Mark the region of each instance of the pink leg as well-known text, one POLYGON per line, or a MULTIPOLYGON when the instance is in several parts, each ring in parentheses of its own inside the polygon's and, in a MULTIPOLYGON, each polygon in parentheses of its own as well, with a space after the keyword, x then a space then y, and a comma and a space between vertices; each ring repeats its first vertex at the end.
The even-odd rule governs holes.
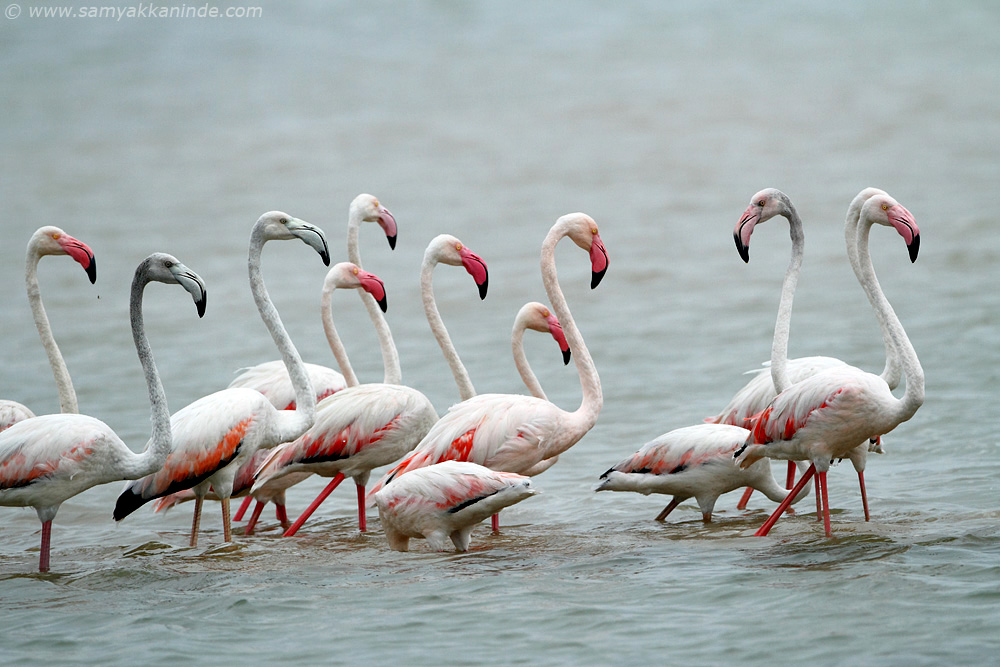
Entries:
POLYGON ((356 484, 358 506, 359 524, 359 528, 362 533, 366 532, 366 520, 365 497, 365 485, 356 484))
POLYGON ((678 505, 687 499, 675 496, 654 520, 662 522, 678 505))
POLYGON ((202 497, 196 497, 190 542, 191 547, 197 547, 199 525, 203 499, 202 497))
POLYGON ((499 513, 492 515, 491 520, 491 528, 493 533, 495 534, 500 532, 499 513))
POLYGON ((823 516, 826 537, 832 537, 830 522, 828 496, 826 480, 826 472, 817 473, 822 494, 823 516))
POLYGON ((287 530, 291 524, 288 519, 285 505, 282 503, 280 504, 276 503, 276 511, 275 509, 276 518, 280 523, 283 529, 287 530))
POLYGON ((859 470, 858 475, 862 498, 865 517, 866 522, 870 520, 870 516, 868 503, 865 483, 864 476, 864 471, 859 470))
POLYGON ((814 483, 815 481, 814 489, 816 498, 817 518, 816 517, 817 522, 822 521, 822 514, 823 510, 821 494, 821 487, 819 474, 815 476, 814 483))
POLYGON ((755 534, 755 536, 766 536, 778 519, 791 504, 792 499, 795 498, 809 480, 815 473, 815 465, 810 466, 793 489, 789 492, 773 513, 755 534))
POLYGON ((252 497, 248 495, 243 500, 237 512, 233 517, 233 521, 239 521, 243 520, 243 517, 248 509, 253 499, 252 497))
POLYGON ((51 528, 51 521, 45 521, 42 525, 41 543, 39 565, 39 572, 49 572, 50 556, 51 528))
POLYGON ((232 542, 231 518, 230 511, 230 497, 226 497, 221 500, 223 517, 224 539, 226 543, 232 542))
POLYGON ((284 532, 284 537, 292 537, 311 515, 343 480, 345 475, 338 473, 295 522, 284 532))
POLYGON ((737 505, 737 509, 742 510, 746 509, 747 504, 754 491, 753 487, 746 487, 743 495, 737 505))
POLYGON ((787 467, 786 480, 786 489, 791 489, 794 485, 795 476, 796 472, 796 467, 793 461, 788 461, 787 467))
POLYGON ((262 511, 266 504, 264 501, 258 501, 246 526, 244 534, 247 535, 252 535, 256 524, 262 511))

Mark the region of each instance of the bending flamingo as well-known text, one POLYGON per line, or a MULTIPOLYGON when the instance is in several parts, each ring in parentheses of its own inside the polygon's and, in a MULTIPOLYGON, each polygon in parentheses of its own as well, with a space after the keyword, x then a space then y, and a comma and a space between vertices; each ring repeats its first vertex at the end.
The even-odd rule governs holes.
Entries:
POLYGON ((582 403, 576 411, 568 412, 543 399, 520 395, 482 394, 454 406, 438 421, 416 449, 382 478, 368 496, 368 503, 373 502, 375 493, 410 471, 448 460, 471 461, 495 470, 522 474, 542 462, 559 455, 580 440, 595 424, 603 403, 600 380, 590 354, 569 309, 558 281, 554 253, 558 241, 567 236, 590 255, 592 271, 592 289, 599 284, 608 267, 608 257, 595 222, 586 214, 574 213, 562 217, 553 225, 542 244, 541 267, 545 289, 574 355, 582 386, 582 403))
MULTIPOLYGON (((871 437, 881 436, 912 417, 924 400, 924 374, 914 349, 878 282, 869 251, 869 235, 872 224, 892 226, 904 237, 913 259, 919 246, 919 231, 911 213, 888 195, 876 194, 862 206, 857 233, 857 252, 856 275, 870 302, 880 324, 887 333, 897 353, 906 379, 905 392, 900 400, 894 396, 884 378, 849 366, 830 368, 791 386, 776 396, 762 413, 753 420, 750 438, 736 453, 738 463, 745 468, 761 457, 812 461, 811 465, 793 490, 796 494, 814 474, 818 477, 825 533, 831 536, 826 474, 832 460, 845 457, 862 442, 871 437)), ((765 536, 787 505, 783 502, 756 534, 765 536)))
MULTIPOLYGON (((286 532, 284 536, 292 536, 347 475, 355 481, 358 501, 359 529, 366 531, 365 488, 372 469, 395 462, 411 450, 424 436, 438 417, 429 401, 421 392, 397 384, 383 383, 360 385, 339 399, 332 397, 319 405, 316 425, 298 440, 280 447, 258 472, 255 488, 290 472, 313 472, 333 479, 286 532)), ((471 381, 448 335, 435 303, 432 281, 433 269, 439 263, 464 267, 479 287, 480 298, 485 298, 488 286, 488 272, 484 261, 454 236, 443 234, 432 239, 425 252, 421 272, 421 292, 428 321, 451 369, 461 394, 474 393, 471 381)), ((332 317, 325 314, 324 319, 333 351, 346 375, 349 375, 350 363, 332 324, 332 317)), ((392 343, 384 331, 379 331, 384 360, 399 359, 384 352, 392 343)))
MULTIPOLYGON (((48 357, 57 388, 61 413, 71 414, 79 412, 77 399, 68 370, 60 350, 54 338, 49 321, 42 302, 37 273, 38 264, 42 256, 68 255, 84 268, 92 285, 96 280, 96 262, 92 251, 87 245, 54 226, 43 226, 34 232, 28 242, 25 272, 25 284, 30 307, 41 341, 48 357)), ((0 432, 19 421, 35 416, 31 410, 22 404, 12 400, 0 400, 0 432)))
MULTIPOLYGON (((645 444, 639 450, 604 473, 595 491, 630 491, 644 494, 657 493, 672 495, 672 499, 655 520, 662 521, 681 503, 691 497, 695 498, 701 509, 704 523, 710 522, 715 504, 721 494, 743 487, 758 489, 775 502, 782 502, 789 493, 775 482, 768 461, 763 459, 743 470, 734 462, 733 453, 745 443, 749 433, 748 429, 724 424, 698 424, 673 430, 645 444)), ((791 502, 796 502, 809 493, 806 487, 791 502)))
POLYGON ((77 414, 44 415, 20 422, 0 433, 0 506, 33 506, 42 525, 39 571, 48 572, 50 561, 51 525, 62 502, 96 485, 124 479, 135 479, 160 469, 172 445, 169 413, 163 389, 143 326, 142 299, 145 286, 152 281, 181 285, 193 296, 200 317, 205 312, 206 290, 201 279, 170 255, 158 253, 149 256, 137 268, 132 285, 130 300, 130 316, 134 342, 144 373, 149 395, 152 424, 152 438, 143 454, 135 454, 108 425, 93 417, 77 414))
POLYGON ((259 449, 267 449, 296 438, 311 425, 315 417, 315 395, 300 357, 267 293, 262 276, 260 264, 263 246, 267 241, 299 239, 318 252, 326 265, 330 262, 326 239, 319 228, 276 210, 261 216, 251 231, 248 266, 251 290, 260 315, 280 352, 296 389, 296 410, 277 410, 259 391, 243 388, 228 388, 199 399, 174 414, 171 420, 174 439, 173 448, 161 471, 130 483, 119 496, 114 513, 115 520, 119 521, 147 502, 192 487, 197 497, 191 533, 191 546, 196 546, 203 499, 212 487, 222 501, 224 540, 231 541, 229 502, 236 473, 241 465, 259 449))
POLYGON ((410 538, 425 538, 434 551, 447 551, 449 539, 459 552, 467 552, 473 528, 487 517, 536 493, 528 477, 509 472, 498 472, 470 462, 446 461, 413 471, 375 494, 381 521, 391 549, 407 552, 410 538))
MULTIPOLYGON (((787 195, 776 189, 765 189, 755 195, 740 220, 734 233, 737 248, 745 262, 749 262, 749 241, 755 227, 779 214, 789 221, 792 244, 791 258, 783 283, 772 348, 771 373, 759 370, 719 414, 705 420, 709 422, 747 426, 751 418, 761 412, 776 394, 789 386, 825 369, 847 365, 839 359, 823 356, 812 356, 788 360, 787 353, 792 303, 802 263, 804 239, 801 219, 787 195)), ((852 200, 846 216, 845 233, 847 252, 852 268, 857 266, 856 233, 861 207, 872 196, 886 193, 874 188, 865 188, 852 200)), ((882 376, 891 388, 896 388, 900 378, 900 366, 897 353, 884 328, 883 337, 887 358, 882 376)), ((858 475, 866 521, 870 517, 864 480, 864 470, 869 446, 867 441, 851 452, 850 457, 858 475)), ((794 466, 789 462, 786 488, 791 488, 794 481, 794 466)), ((745 508, 753 489, 748 487, 738 505, 740 509, 745 508)), ((911 260, 917 256, 912 250, 911 260)))

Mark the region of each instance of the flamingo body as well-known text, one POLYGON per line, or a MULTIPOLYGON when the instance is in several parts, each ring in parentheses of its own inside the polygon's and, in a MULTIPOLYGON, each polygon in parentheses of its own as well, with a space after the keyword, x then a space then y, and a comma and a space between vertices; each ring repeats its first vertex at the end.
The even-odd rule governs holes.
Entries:
POLYGON ((410 538, 426 538, 431 549, 438 551, 449 551, 449 539, 459 552, 467 551, 474 526, 490 516, 536 493, 528 477, 510 473, 499 472, 468 462, 448 461, 413 471, 375 494, 375 500, 379 508, 380 518, 391 548, 398 551, 407 551, 410 538))
POLYGON ((0 400, 0 432, 21 421, 34 417, 35 415, 31 410, 22 404, 11 400, 0 400))
MULTIPOLYGON (((278 359, 239 370, 238 376, 230 383, 229 388, 241 387, 254 389, 265 395, 272 404, 280 410, 294 410, 296 406, 294 389, 284 363, 278 359)), ((304 365, 316 395, 317 402, 339 391, 347 386, 344 376, 333 369, 317 364, 305 363, 304 365)))

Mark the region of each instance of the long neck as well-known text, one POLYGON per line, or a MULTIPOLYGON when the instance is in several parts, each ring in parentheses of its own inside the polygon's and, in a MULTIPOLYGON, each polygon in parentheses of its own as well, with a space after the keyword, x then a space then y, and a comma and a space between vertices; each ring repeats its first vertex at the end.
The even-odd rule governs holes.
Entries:
POLYGON ((530 365, 525 352, 524 347, 523 339, 525 328, 516 323, 512 333, 512 349, 515 365, 521 378, 531 395, 544 400, 548 400, 539 382, 530 365))
POLYGON ((332 313, 332 302, 333 292, 337 289, 331 284, 325 282, 321 299, 321 313, 323 325, 329 346, 335 357, 348 386, 357 386, 359 381, 350 363, 346 349, 341 340, 334 324, 332 313))
POLYGON ((282 323, 278 313, 268 295, 260 269, 261 253, 265 241, 260 233, 255 230, 251 237, 248 264, 250 285, 254 300, 263 321, 280 353, 287 370, 295 393, 296 407, 294 411, 281 411, 276 425, 281 437, 281 442, 295 439, 311 426, 315 418, 316 398, 312 385, 300 356, 282 323))
MULTIPOLYGON (((378 337, 383 359, 385 384, 401 384, 401 369, 397 350, 389 327, 384 315, 373 297, 362 291, 361 298, 368 312, 378 337)), ((352 209, 349 214, 348 229, 348 260, 363 269, 360 255, 359 244, 359 236, 362 219, 360 214, 352 209)))
POLYGON ((52 333, 49 321, 42 302, 37 275, 37 267, 39 260, 39 256, 33 247, 29 247, 26 264, 25 277, 27 295, 35 323, 42 343, 48 357, 59 395, 60 409, 61 413, 78 413, 79 409, 76 395, 67 366, 52 333))
POLYGON ((144 328, 142 305, 144 288, 149 283, 144 264, 137 271, 131 287, 130 304, 130 319, 134 343, 143 371, 147 387, 151 411, 152 433, 151 440, 145 451, 124 463, 127 467, 125 478, 134 479, 151 474, 162 467, 172 447, 172 439, 169 410, 164 390, 144 328))
POLYGON ((787 371, 787 354, 792 306, 804 252, 804 234, 801 221, 795 208, 790 206, 790 212, 788 216, 792 246, 790 261, 784 278, 772 345, 771 362, 770 370, 775 390, 780 393, 789 386, 787 371))
POLYGON ((436 305, 432 282, 434 266, 438 263, 430 254, 426 253, 423 260, 420 279, 422 300, 426 316, 432 332, 450 368, 463 401, 475 396, 476 392, 469 375, 460 358, 453 344, 436 305))
MULTIPOLYGON (((861 208, 870 196, 865 196, 867 191, 863 191, 852 202, 848 210, 845 225, 845 240, 849 261, 856 276, 860 276, 860 270, 858 256, 858 230, 861 208)), ((898 352, 884 323, 879 321, 880 328, 886 355, 886 361, 881 377, 891 389, 895 389, 899 384, 901 377, 901 366, 898 352)))
POLYGON ((915 351, 891 305, 883 293, 874 270, 869 249, 869 235, 872 223, 864 220, 859 223, 857 233, 857 276, 883 329, 887 333, 889 342, 898 353, 901 366, 906 378, 904 395, 897 403, 895 418, 900 423, 910 418, 923 403, 924 395, 924 374, 915 351))
POLYGON ((580 378, 582 390, 582 404, 574 414, 578 440, 595 424, 603 404, 603 396, 599 376, 583 337, 576 324, 569 309, 558 281, 554 253, 556 244, 567 233, 555 226, 544 239, 541 252, 541 269, 543 282, 550 303, 562 327, 573 356, 580 378))

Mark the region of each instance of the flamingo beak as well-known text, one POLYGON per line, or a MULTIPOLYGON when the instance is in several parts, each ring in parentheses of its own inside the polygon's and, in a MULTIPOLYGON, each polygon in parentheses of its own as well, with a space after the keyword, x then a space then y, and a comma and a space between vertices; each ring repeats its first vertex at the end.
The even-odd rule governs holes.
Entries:
POLYGON ((316 226, 298 219, 293 219, 288 224, 287 229, 298 238, 318 252, 326 267, 330 265, 330 256, 328 248, 328 244, 324 233, 320 228, 316 226))
POLYGON ((206 310, 207 300, 207 291, 204 281, 194 272, 182 264, 178 263, 171 267, 171 271, 174 275, 178 283, 186 289, 191 295, 196 306, 199 318, 203 317, 206 310))
POLYGON ((361 284, 362 289, 373 297, 384 314, 387 310, 387 299, 383 281, 373 274, 361 270, 358 274, 358 278, 361 284))
POLYGON ((386 234, 390 249, 395 249, 397 237, 397 225, 394 217, 388 209, 383 206, 379 206, 378 213, 378 223, 382 228, 386 234))
POLYGON ((564 365, 568 365, 571 359, 571 352, 562 327, 558 320, 554 314, 550 314, 547 320, 550 333, 559 346, 563 356, 564 365))
POLYGON ((609 261, 606 249, 598 233, 594 232, 590 252, 590 256, 592 264, 592 276, 591 289, 595 289, 600 283, 606 273, 609 261))
POLYGON ((473 278, 478 287, 481 300, 485 299, 488 289, 488 270, 484 261, 476 254, 464 246, 460 252, 462 264, 468 272, 473 278))
POLYGON ((68 254, 84 268, 91 283, 94 284, 97 276, 95 256, 89 247, 82 242, 72 237, 67 234, 63 234, 59 240, 59 244, 67 254, 68 254))
POLYGON ((888 209, 886 213, 891 224, 903 238, 907 245, 911 263, 916 261, 919 250, 920 240, 919 229, 912 214, 902 205, 896 204, 888 209))
POLYGON ((759 219, 758 207, 752 204, 746 208, 734 230, 734 239, 738 252, 745 263, 749 263, 749 243, 753 230, 759 219))

